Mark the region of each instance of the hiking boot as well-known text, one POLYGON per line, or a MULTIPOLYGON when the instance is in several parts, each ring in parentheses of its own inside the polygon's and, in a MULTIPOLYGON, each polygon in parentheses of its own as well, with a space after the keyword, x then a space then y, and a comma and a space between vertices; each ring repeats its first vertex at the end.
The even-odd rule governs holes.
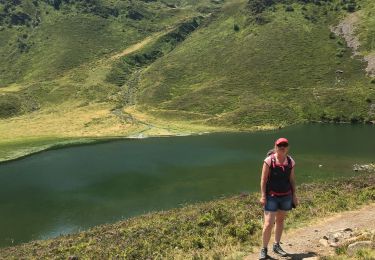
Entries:
POLYGON ((262 248, 260 252, 260 255, 259 260, 264 260, 268 258, 267 252, 267 248, 262 248))
POLYGON ((274 243, 273 248, 273 252, 279 255, 284 257, 288 255, 289 254, 285 252, 281 247, 279 243, 274 243))

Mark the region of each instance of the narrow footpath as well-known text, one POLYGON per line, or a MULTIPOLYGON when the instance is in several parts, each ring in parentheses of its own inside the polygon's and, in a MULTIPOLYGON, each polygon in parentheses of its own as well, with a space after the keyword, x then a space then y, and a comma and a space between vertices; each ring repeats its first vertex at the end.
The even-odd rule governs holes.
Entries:
MULTIPOLYGON (((355 232, 375 231, 375 203, 372 204, 364 206, 356 210, 343 212, 332 215, 324 219, 312 222, 307 226, 299 228, 284 231, 283 236, 281 240, 283 249, 291 255, 287 257, 279 257, 272 252, 273 234, 268 249, 270 257, 269 259, 307 259, 319 259, 320 256, 327 256, 335 254, 335 244, 331 242, 327 239, 331 236, 335 236, 336 244, 355 238, 355 232), (340 239, 336 238, 337 234, 347 234, 345 239, 343 235, 340 239)), ((246 260, 254 260, 259 258, 259 249, 255 249, 254 253, 244 258, 246 260)))

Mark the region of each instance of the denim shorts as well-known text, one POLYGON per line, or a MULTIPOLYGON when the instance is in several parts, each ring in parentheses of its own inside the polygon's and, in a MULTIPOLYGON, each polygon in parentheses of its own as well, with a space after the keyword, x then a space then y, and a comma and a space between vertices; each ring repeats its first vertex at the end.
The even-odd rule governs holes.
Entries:
POLYGON ((267 195, 266 198, 266 204, 264 208, 265 211, 273 211, 282 210, 287 211, 292 209, 292 195, 281 196, 279 197, 267 195))

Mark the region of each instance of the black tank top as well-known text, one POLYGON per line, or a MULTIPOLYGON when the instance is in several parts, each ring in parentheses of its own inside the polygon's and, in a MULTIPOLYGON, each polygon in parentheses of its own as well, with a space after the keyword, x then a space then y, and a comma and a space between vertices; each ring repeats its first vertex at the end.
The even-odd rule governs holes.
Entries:
POLYGON ((274 154, 272 154, 271 157, 270 173, 269 174, 268 180, 266 185, 266 189, 267 195, 276 196, 284 196, 292 193, 292 191, 290 181, 290 176, 292 168, 292 164, 291 159, 288 155, 287 158, 288 164, 285 166, 276 164, 276 158, 274 154))

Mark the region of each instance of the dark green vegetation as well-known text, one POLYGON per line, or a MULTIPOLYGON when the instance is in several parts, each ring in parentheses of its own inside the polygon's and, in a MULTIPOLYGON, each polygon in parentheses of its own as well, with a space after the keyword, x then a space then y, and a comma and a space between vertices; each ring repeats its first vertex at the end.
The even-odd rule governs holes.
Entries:
POLYGON ((285 4, 285 11, 294 11, 294 8, 292 6, 293 3, 308 4, 313 4, 319 6, 329 4, 331 9, 333 8, 336 12, 341 9, 346 10, 350 12, 353 12, 359 8, 355 0, 338 0, 340 1, 334 0, 248 0, 248 7, 251 12, 255 14, 259 14, 263 12, 270 7, 274 11, 274 5, 279 4, 285 4))
MULTIPOLYGON (((0 255, 6 259, 30 258, 34 257, 43 258, 75 256, 89 258, 125 257, 129 259, 143 259, 150 258, 155 259, 179 257, 186 258, 193 257, 197 259, 204 257, 218 257, 236 255, 245 255, 251 250, 251 246, 259 246, 262 221, 262 210, 258 203, 258 193, 248 195, 244 194, 220 199, 214 201, 186 206, 178 209, 152 213, 113 224, 100 226, 78 234, 64 236, 51 240, 37 241, 14 247, 0 249, 0 255)), ((288 217, 287 222, 288 226, 300 225, 313 218, 326 216, 330 213, 353 209, 361 205, 375 201, 375 175, 371 173, 360 173, 354 177, 346 179, 337 179, 333 181, 299 185, 298 190, 301 203, 288 217)))
POLYGON ((173 50, 177 44, 185 40, 187 36, 197 28, 201 22, 204 17, 194 17, 192 20, 184 22, 175 29, 161 37, 154 43, 150 46, 144 48, 136 53, 126 56, 120 59, 120 61, 115 64, 110 72, 107 76, 107 81, 116 85, 120 87, 129 80, 129 76, 136 70, 146 66, 152 63, 157 59, 173 50))

